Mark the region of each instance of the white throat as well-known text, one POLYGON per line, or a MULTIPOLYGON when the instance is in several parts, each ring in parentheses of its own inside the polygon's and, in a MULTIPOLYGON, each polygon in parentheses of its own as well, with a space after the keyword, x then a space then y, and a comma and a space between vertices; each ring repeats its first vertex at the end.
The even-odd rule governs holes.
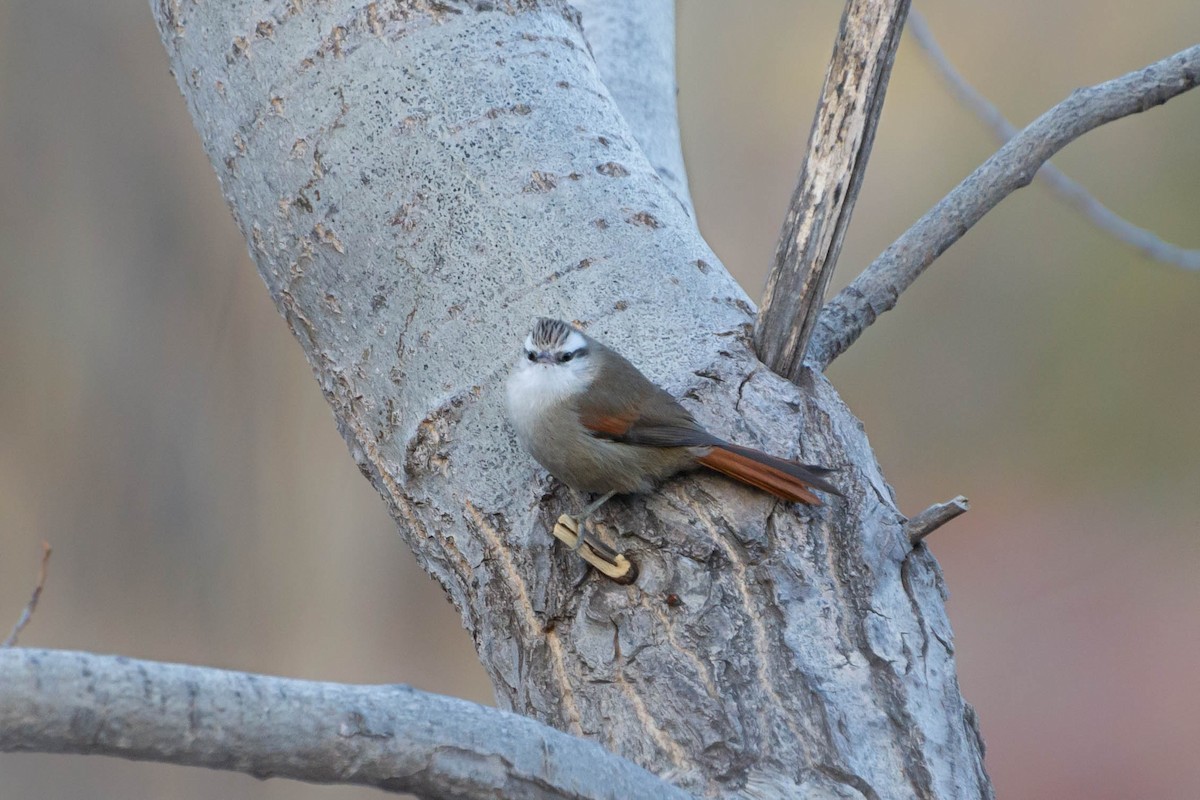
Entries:
MULTIPOLYGON (((528 442, 533 437, 538 420, 550 409, 585 393, 595 376, 595 366, 591 357, 579 359, 564 363, 529 362, 524 356, 513 367, 507 383, 507 402, 509 414, 519 437, 523 442, 528 442)), ((584 343, 581 336, 578 345, 568 340, 568 346, 580 346, 584 343)))

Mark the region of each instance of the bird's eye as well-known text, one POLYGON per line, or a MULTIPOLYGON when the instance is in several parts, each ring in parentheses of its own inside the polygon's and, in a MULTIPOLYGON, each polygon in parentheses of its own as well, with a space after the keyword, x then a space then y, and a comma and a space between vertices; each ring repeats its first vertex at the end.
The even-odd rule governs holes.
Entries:
POLYGON ((574 358, 575 354, 574 352, 567 352, 560 355, 559 360, 562 362, 569 362, 574 358))
POLYGON ((526 355, 527 359, 531 362, 536 361, 536 356, 534 352, 528 351, 526 355))

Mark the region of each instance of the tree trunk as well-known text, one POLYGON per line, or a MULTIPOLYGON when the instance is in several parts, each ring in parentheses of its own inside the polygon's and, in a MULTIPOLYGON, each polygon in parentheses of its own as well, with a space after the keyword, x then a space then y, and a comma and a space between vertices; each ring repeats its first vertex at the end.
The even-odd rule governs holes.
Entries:
MULTIPOLYGON (((755 308, 698 234, 676 154, 675 113, 647 113, 674 82, 670 57, 597 65, 596 58, 629 59, 628 25, 589 29, 588 16, 561 2, 350 2, 158 0, 153 8, 175 73, 226 197, 270 292, 303 347, 356 462, 380 492, 418 559, 458 607, 503 706, 591 739, 696 793, 774 797, 990 797, 975 720, 958 689, 940 571, 925 547, 909 549, 895 501, 859 424, 821 374, 806 371, 796 386, 759 365, 748 341, 755 308), (555 517, 581 503, 520 452, 503 414, 503 380, 534 315, 575 318, 671 391, 711 430, 744 444, 835 468, 844 496, 817 508, 789 506, 711 475, 678 477, 650 496, 614 500, 597 515, 601 532, 640 564, 638 583, 620 587, 590 572, 548 535, 555 517), (648 78, 611 93, 601 77, 638 70, 648 78)), ((634 53, 672 42, 670 8, 660 3, 635 28, 647 39, 634 53)), ((619 21, 643 5, 629 1, 607 9, 619 21)))

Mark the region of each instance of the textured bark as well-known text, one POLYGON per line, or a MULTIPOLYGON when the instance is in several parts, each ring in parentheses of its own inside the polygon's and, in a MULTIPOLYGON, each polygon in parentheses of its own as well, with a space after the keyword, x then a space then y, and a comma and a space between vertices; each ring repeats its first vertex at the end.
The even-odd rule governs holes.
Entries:
POLYGON ((237 771, 261 778, 282 777, 317 783, 356 784, 443 800, 459 798, 625 799, 639 797, 686 800, 688 795, 594 744, 556 731, 527 718, 402 686, 355 686, 305 681, 67 651, 0 649, 0 752, 29 751, 105 755, 237 771))
POLYGON ((802 373, 805 353, 837 261, 866 169, 894 60, 910 5, 909 0, 848 0, 825 79, 799 180, 787 214, 754 331, 755 349, 764 363, 776 372, 796 381, 802 373))
POLYGON ((940 572, 925 548, 909 549, 895 503, 860 426, 821 375, 805 371, 796 386, 759 365, 748 340, 755 309, 700 238, 677 182, 665 183, 603 82, 575 10, 558 2, 184 2, 161 0, 154 10, 176 76, 229 203, 274 301, 299 339, 359 467, 378 489, 421 564, 442 584, 470 631, 502 706, 589 738, 694 792, 772 797, 990 797, 975 723, 957 688, 940 572), (683 476, 650 496, 612 501, 598 515, 601 531, 640 563, 636 585, 619 587, 588 572, 548 535, 555 516, 579 503, 521 453, 503 416, 502 382, 533 315, 576 318, 671 390, 715 433, 786 456, 837 467, 845 498, 815 509, 786 506, 717 477, 683 476))

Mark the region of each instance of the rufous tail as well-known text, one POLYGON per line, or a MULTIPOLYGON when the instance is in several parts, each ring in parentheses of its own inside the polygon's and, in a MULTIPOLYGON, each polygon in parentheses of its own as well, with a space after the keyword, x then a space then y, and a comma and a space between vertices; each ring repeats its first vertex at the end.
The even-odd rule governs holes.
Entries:
POLYGON ((823 502, 811 489, 816 488, 835 494, 841 494, 834 486, 820 476, 829 469, 780 459, 749 448, 723 443, 698 460, 703 466, 765 491, 785 501, 819 505, 823 502))

